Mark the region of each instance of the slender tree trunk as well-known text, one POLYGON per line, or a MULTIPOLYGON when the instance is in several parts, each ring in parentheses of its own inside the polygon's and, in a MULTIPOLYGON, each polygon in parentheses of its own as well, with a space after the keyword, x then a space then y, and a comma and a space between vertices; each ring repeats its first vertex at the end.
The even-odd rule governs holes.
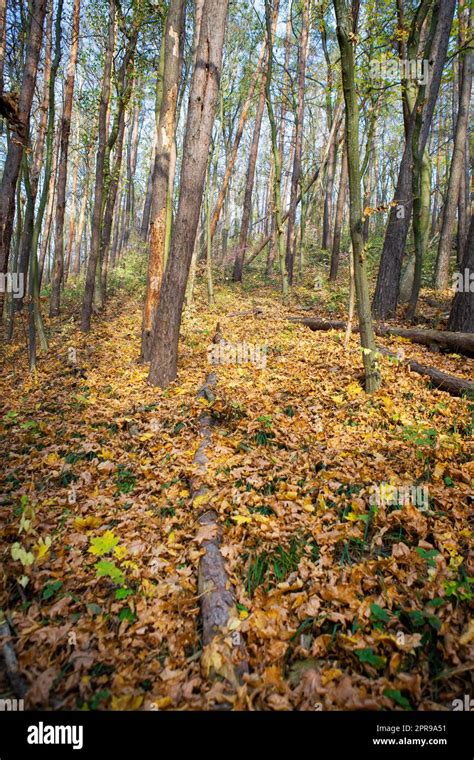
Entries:
MULTIPOLYGON (((18 270, 26 282, 27 277, 34 230, 34 215, 40 175, 43 162, 46 131, 49 104, 52 48, 52 22, 53 18, 51 2, 47 10, 43 78, 43 89, 33 161, 31 172, 28 166, 28 156, 24 153, 23 158, 25 182, 25 188, 27 192, 27 200, 23 223, 19 254, 19 263, 18 270)), ((23 311, 23 297, 16 300, 15 311, 23 311)))
POLYGON ((278 143, 278 134, 271 90, 274 58, 273 46, 274 28, 275 20, 278 16, 279 0, 265 0, 265 9, 268 55, 268 61, 266 81, 266 97, 268 117, 270 123, 271 139, 274 167, 273 196, 278 258, 280 265, 283 297, 286 298, 288 293, 288 276, 285 257, 285 245, 282 214, 281 189, 281 164, 278 143))
POLYGON ((180 43, 181 33, 184 17, 184 0, 172 0, 169 8, 165 32, 164 46, 163 93, 160 110, 157 137, 157 157, 153 181, 153 197, 150 230, 150 247, 147 282, 142 327, 141 361, 149 361, 151 357, 153 321, 157 312, 165 263, 166 233, 168 213, 168 200, 170 192, 170 174, 172 150, 176 125, 176 111, 181 68, 180 43))
POLYGON ((257 84, 266 54, 265 43, 261 48, 257 65, 252 77, 248 93, 242 109, 233 144, 222 182, 221 187, 212 215, 211 226, 211 236, 214 237, 224 201, 228 188, 233 169, 237 158, 238 150, 257 84))
POLYGON ((196 52, 196 65, 193 72, 189 100, 187 120, 184 140, 179 202, 172 236, 170 254, 165 272, 155 324, 149 380, 151 384, 167 387, 177 376, 178 344, 184 297, 200 213, 212 131, 217 103, 228 4, 228 0, 205 0, 202 13, 201 27, 196 52))
MULTIPOLYGON (((474 333, 474 292, 470 289, 473 287, 471 279, 468 287, 459 288, 454 297, 447 328, 449 331, 474 333)), ((470 280, 474 271, 474 215, 472 215, 467 243, 461 267, 461 273, 464 278, 466 271, 470 280)))
POLYGON ((258 154, 262 121, 265 108, 265 78, 266 74, 264 73, 261 80, 259 98, 257 106, 252 142, 249 157, 244 198, 243 205, 239 241, 234 263, 233 276, 233 282, 241 282, 250 225, 252 210, 252 199, 255 176, 255 172, 258 154))
POLYGON ((415 256, 412 288, 407 316, 410 320, 414 318, 421 286, 422 276, 422 267, 428 241, 430 218, 431 163, 429 155, 425 152, 421 161, 421 168, 417 164, 416 158, 413 165, 416 166, 414 191, 413 214, 413 230, 415 245, 415 256))
POLYGON ((68 167, 69 141, 70 137, 74 87, 79 39, 80 7, 80 0, 74 0, 72 23, 72 31, 70 55, 66 79, 63 112, 61 124, 60 155, 58 170, 56 197, 55 237, 54 261, 50 307, 50 317, 58 316, 60 311, 60 300, 61 288, 64 271, 64 223, 68 167))
MULTIPOLYGON (((43 35, 43 28, 47 4, 47 0, 32 0, 27 48, 15 122, 12 126, 11 134, 0 187, 0 275, 6 275, 15 213, 16 186, 20 170, 23 152, 29 141, 30 113, 34 93, 43 35)), ((0 291, 0 320, 3 314, 4 293, 0 291)))
POLYGON ((110 97, 112 65, 115 39, 115 0, 109 0, 109 20, 108 35, 101 91, 99 114, 98 144, 96 160, 96 174, 94 203, 92 217, 92 226, 90 247, 81 317, 81 329, 84 333, 90 330, 98 259, 101 240, 101 223, 104 189, 104 171, 107 147, 107 121, 110 97))
POLYGON ((5 60, 6 38, 6 0, 0 0, 0 94, 3 93, 4 85, 4 64, 5 60))
POLYGON ((31 249, 31 256, 37 255, 40 237, 42 235, 38 278, 40 287, 42 281, 45 257, 47 252, 50 238, 51 224, 53 209, 53 200, 56 190, 56 173, 58 162, 58 153, 60 144, 55 133, 55 86, 61 58, 62 32, 62 17, 64 0, 59 0, 56 11, 54 53, 49 79, 49 104, 48 121, 46 137, 46 153, 43 180, 43 185, 35 220, 31 249))
POLYGON ((377 362, 375 340, 371 315, 362 226, 362 217, 361 180, 359 150, 359 109, 355 75, 355 39, 357 28, 357 19, 350 16, 344 0, 334 0, 337 23, 337 34, 341 56, 342 77, 346 111, 346 136, 350 201, 350 223, 353 253, 354 275, 365 375, 365 389, 369 394, 380 387, 380 373, 377 362))
POLYGON ((91 180, 91 173, 90 169, 93 153, 94 143, 92 143, 88 152, 84 169, 84 179, 81 191, 82 196, 78 222, 74 242, 74 262, 72 266, 73 273, 76 277, 80 274, 81 252, 81 247, 86 219, 87 205, 89 197, 89 193, 91 180))
POLYGON ((293 285, 293 276, 295 253, 296 249, 295 230, 297 199, 301 178, 302 147, 304 119, 304 102, 306 63, 308 53, 309 31, 309 0, 302 0, 302 19, 301 34, 298 55, 298 99, 295 123, 295 133, 294 154, 291 185, 290 203, 288 217, 286 253, 286 263, 289 285, 293 285))
MULTIPOLYGON (((410 115, 405 147, 398 178, 394 204, 391 209, 386 232, 373 303, 374 314, 384 320, 395 312, 398 301, 401 269, 413 206, 413 141, 417 120, 421 125, 418 144, 416 148, 417 155, 422 159, 427 141, 445 62, 454 12, 455 0, 436 0, 428 39, 423 58, 430 61, 429 86, 423 85, 419 87, 415 104, 410 115)), ((429 7, 431 2, 422 0, 418 9, 429 7)))
MULTIPOLYGON (((447 193, 443 216, 443 220, 439 242, 434 279, 434 288, 439 289, 447 289, 449 285, 449 267, 451 255, 454 230, 462 176, 464 172, 466 139, 469 121, 472 83, 472 53, 468 48, 463 58, 462 73, 459 88, 459 103, 447 193)), ((474 15, 471 7, 470 13, 469 34, 474 30, 474 15)), ((465 6, 464 0, 462 0, 460 8, 465 6)))
POLYGON ((147 182, 147 186, 144 203, 140 233, 141 238, 145 241, 148 239, 149 231, 151 209, 153 193, 153 174, 156 157, 156 137, 153 145, 150 169, 147 182))
POLYGON ((65 265, 64 270, 63 285, 66 283, 71 271, 71 261, 72 249, 76 225, 76 213, 77 195, 79 166, 79 157, 76 156, 73 169, 71 189, 71 203, 69 213, 69 220, 66 245, 65 250, 65 265))
POLYGON ((340 255, 340 248, 344 210, 344 207, 347 193, 348 177, 347 152, 346 142, 344 139, 342 156, 338 197, 337 201, 334 226, 334 233, 330 269, 329 282, 336 282, 338 272, 340 255))

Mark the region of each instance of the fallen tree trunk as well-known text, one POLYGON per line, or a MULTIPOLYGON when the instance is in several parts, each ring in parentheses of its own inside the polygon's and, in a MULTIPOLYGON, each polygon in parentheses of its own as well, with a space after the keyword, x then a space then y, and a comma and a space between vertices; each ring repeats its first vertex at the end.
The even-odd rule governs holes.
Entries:
POLYGON ((434 368, 423 365, 414 360, 405 360, 401 359, 391 351, 383 347, 377 346, 377 350, 381 353, 398 359, 404 365, 416 373, 429 378, 434 387, 449 393, 455 396, 461 396, 474 397, 474 383, 468 381, 448 374, 434 368))
POLYGON ((376 326, 376 332, 378 336, 391 335, 406 338, 412 342, 429 346, 436 346, 440 349, 455 353, 473 357, 474 355, 474 333, 466 333, 419 329, 412 329, 376 326))
POLYGON ((13 692, 16 698, 22 699, 25 695, 27 690, 26 684, 20 672, 16 655, 12 640, 12 635, 10 627, 7 620, 2 616, 0 619, 0 643, 1 653, 3 657, 5 670, 13 692))
MULTIPOLYGON (((198 573, 198 593, 201 607, 203 648, 201 663, 206 675, 212 677, 218 675, 225 678, 234 689, 238 688, 244 674, 248 672, 248 659, 245 645, 239 630, 240 623, 230 582, 226 572, 224 558, 220 550, 222 539, 222 533, 215 510, 208 508, 199 516, 198 521, 200 527, 197 539, 204 552, 200 559, 198 573)), ((202 440, 192 461, 197 468, 197 474, 191 482, 191 500, 193 504, 206 501, 207 487, 202 481, 207 469, 208 458, 206 452, 211 443, 212 416, 208 410, 204 410, 199 417, 199 429, 202 440)), ((213 389, 217 381, 217 376, 212 371, 197 394, 197 398, 213 399, 213 389)))
MULTIPOLYGON (((423 376, 428 377, 434 386, 455 396, 461 396, 474 397, 474 383, 467 380, 450 375, 434 368, 423 365, 414 360, 410 360, 400 359, 400 356, 383 347, 377 346, 377 351, 382 354, 397 358, 400 362, 411 370, 423 376)), ((335 320, 329 321, 318 319, 294 318, 290 318, 290 321, 303 324, 316 331, 342 330, 346 328, 346 322, 341 320, 335 320)), ((399 331, 393 332, 391 327, 389 330, 376 328, 375 331, 377 335, 398 335, 399 331)), ((418 332, 435 333, 438 331, 410 331, 405 332, 418 332)), ((456 332, 451 335, 458 335, 456 332)))
MULTIPOLYGON (((374 329, 376 334, 381 337, 387 336, 396 336, 406 338, 412 342, 429 346, 474 358, 474 333, 462 333, 422 329, 415 329, 388 327, 375 324, 374 329)), ((336 330, 345 329, 347 323, 342 320, 325 320, 314 318, 307 318, 291 317, 290 321, 304 324, 314 330, 336 330)))

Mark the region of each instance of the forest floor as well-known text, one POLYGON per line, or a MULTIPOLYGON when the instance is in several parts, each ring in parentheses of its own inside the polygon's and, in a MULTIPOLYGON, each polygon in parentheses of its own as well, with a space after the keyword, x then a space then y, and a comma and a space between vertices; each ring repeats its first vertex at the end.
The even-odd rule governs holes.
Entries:
MULTIPOLYGON (((361 387, 361 357, 356 334, 345 351, 341 332, 315 332, 287 320, 288 315, 325 316, 335 294, 325 290, 309 312, 300 310, 311 291, 297 288, 289 307, 267 287, 247 292, 223 285, 216 287, 216 305, 209 309, 201 292, 183 320, 178 379, 166 392, 147 385, 148 368, 139 364, 141 308, 139 296, 117 291, 87 337, 73 319, 48 321, 52 350, 39 361, 36 377, 28 377, 23 337, 5 348, 0 384, 4 405, 0 427, 4 479, 0 504, 2 588, 0 605, 11 623, 20 668, 28 682, 27 707, 48 709, 206 709, 229 702, 235 709, 452 709, 452 700, 472 692, 474 661, 474 554, 472 403, 430 388, 427 381, 389 358, 381 358, 383 389, 368 398, 361 387), (202 549, 197 519, 202 503, 191 506, 189 484, 196 470, 192 460, 200 442, 199 419, 204 404, 210 407, 214 421, 207 473, 208 503, 218 512, 223 531, 223 553, 238 605, 240 627, 249 655, 249 673, 239 691, 230 695, 223 680, 212 680, 202 669, 197 569, 202 549), (207 354, 218 320, 226 341, 267 347, 266 364, 209 365, 207 354), (384 484, 426 487, 430 502, 377 504, 369 497, 384 484), (211 370, 218 374, 214 399, 203 403, 195 394, 211 370), (257 316, 227 316, 257 306, 264 312, 257 316), (70 347, 77 350, 77 365, 68 359, 70 347)), ((473 377, 474 360, 429 352, 427 348, 391 338, 378 343, 395 349, 402 344, 407 356, 462 377, 473 377)))

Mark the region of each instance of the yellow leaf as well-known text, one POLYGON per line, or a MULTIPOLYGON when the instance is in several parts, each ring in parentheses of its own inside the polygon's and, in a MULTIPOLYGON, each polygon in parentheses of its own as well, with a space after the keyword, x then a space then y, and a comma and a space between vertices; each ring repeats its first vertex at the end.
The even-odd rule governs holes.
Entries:
POLYGON ((43 540, 41 537, 38 542, 35 546, 36 552, 36 557, 37 561, 39 561, 46 556, 49 551, 52 541, 50 536, 48 536, 43 540))
POLYGON ((194 507, 198 507, 204 505, 208 503, 209 497, 207 493, 205 493, 197 496, 193 501, 193 505, 194 507))
POLYGON ((129 710, 138 710, 141 706, 143 702, 143 696, 141 695, 134 696, 129 694, 117 696, 112 696, 111 702, 111 706, 112 710, 120 711, 129 710))
POLYGON ((232 519, 237 525, 241 525, 246 523, 250 523, 252 520, 252 518, 247 516, 239 515, 234 515, 233 517, 232 515, 232 519))
POLYGON ((160 710, 165 709, 171 705, 172 701, 170 697, 163 697, 159 699, 154 701, 153 700, 152 706, 151 704, 153 710, 160 710))
POLYGON ((100 518, 93 516, 89 516, 85 517, 76 517, 74 520, 74 526, 80 529, 95 528, 100 526, 101 522, 100 518))
POLYGON ((460 637, 459 641, 461 645, 465 645, 471 643, 474 639, 474 619, 471 619, 465 632, 460 637))
POLYGON ((342 671, 337 668, 332 668, 327 670, 322 673, 321 679, 323 686, 324 686, 342 675, 342 671))

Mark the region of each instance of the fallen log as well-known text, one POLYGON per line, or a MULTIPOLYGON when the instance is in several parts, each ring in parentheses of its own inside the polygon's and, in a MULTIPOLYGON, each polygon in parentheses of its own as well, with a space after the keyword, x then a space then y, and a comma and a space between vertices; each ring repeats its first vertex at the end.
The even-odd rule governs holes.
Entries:
MULTIPOLYGON (((374 331, 379 337, 391 336, 402 337, 415 343, 426 345, 430 347, 436 346, 438 349, 467 356, 474 357, 474 333, 462 333, 424 329, 415 329, 388 327, 380 325, 374 325, 374 331)), ((316 331, 323 330, 340 330, 346 328, 346 321, 340 320, 323 320, 318 318, 290 317, 289 321, 301 323, 316 331)))
MULTIPOLYGON (((456 396, 474 397, 474 383, 464 379, 443 372, 434 368, 423 365, 414 360, 400 358, 400 355, 393 352, 383 347, 377 346, 377 350, 379 353, 397 358, 400 362, 416 373, 429 378, 432 384, 437 388, 456 396)), ((294 318, 290 318, 290 321, 303 324, 315 331, 322 330, 341 330, 346 328, 346 322, 341 320, 334 320, 330 321, 318 319, 294 318)), ((391 335, 394 333, 385 331, 379 332, 376 328, 375 332, 379 335, 391 335)), ((435 331, 424 331, 427 332, 437 332, 435 331)))
POLYGON ((412 342, 429 346, 436 346, 442 350, 467 356, 474 357, 474 333, 463 333, 433 330, 429 329, 416 329, 376 326, 376 334, 382 337, 386 335, 396 336, 406 338, 412 342))
MULTIPOLYGON (((199 527, 198 539, 204 552, 200 559, 198 571, 198 592, 201 608, 203 648, 201 663, 206 674, 211 676, 220 675, 234 688, 238 688, 244 674, 249 672, 248 659, 245 644, 239 631, 240 622, 230 581, 227 575, 224 559, 220 549, 222 541, 222 532, 218 522, 218 516, 214 509, 208 508, 201 513, 198 519, 199 527)), ((202 440, 195 454, 193 462, 197 469, 197 475, 191 480, 191 503, 197 504, 198 496, 200 501, 205 502, 208 489, 202 482, 208 463, 207 450, 211 443, 212 435, 212 417, 208 410, 204 410, 199 417, 199 429, 202 440)), ((210 372, 196 397, 210 400, 214 397, 213 390, 217 380, 215 373, 210 372)))
POLYGON ((22 699, 25 695, 27 690, 26 684, 20 672, 16 655, 13 643, 13 638, 9 623, 0 612, 0 650, 3 657, 4 665, 6 674, 10 683, 11 688, 16 698, 22 699))
POLYGON ((429 378, 434 387, 449 393, 455 396, 465 396, 470 398, 474 398, 474 383, 468 381, 448 374, 434 368, 423 365, 414 360, 401 359, 398 355, 383 347, 377 346, 377 351, 382 354, 397 358, 400 363, 406 366, 412 371, 429 378))

